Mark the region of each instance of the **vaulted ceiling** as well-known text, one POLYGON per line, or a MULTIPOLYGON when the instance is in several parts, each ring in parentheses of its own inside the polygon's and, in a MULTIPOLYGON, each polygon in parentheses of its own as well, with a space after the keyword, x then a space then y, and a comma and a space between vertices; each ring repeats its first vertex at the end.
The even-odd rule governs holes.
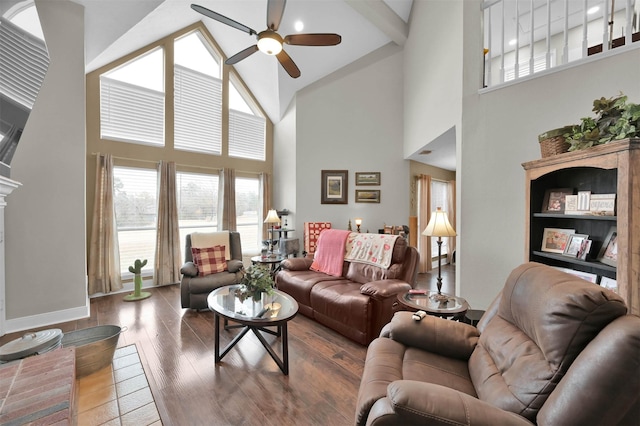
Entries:
MULTIPOLYGON (((285 49, 301 70, 301 77, 292 79, 279 64, 276 58, 257 52, 234 66, 273 122, 279 122, 297 91, 381 47, 391 42, 402 45, 408 34, 408 22, 413 0, 288 0, 278 33, 284 35, 298 33, 294 28, 295 21, 303 22, 304 28, 300 33, 337 33, 343 37, 340 45, 327 47, 291 46, 285 44, 285 49)), ((90 72, 120 57, 198 21, 203 22, 228 58, 255 43, 255 37, 197 13, 190 6, 192 2, 207 8, 243 24, 259 32, 266 28, 267 0, 73 0, 85 6, 85 32, 86 70, 90 72)))

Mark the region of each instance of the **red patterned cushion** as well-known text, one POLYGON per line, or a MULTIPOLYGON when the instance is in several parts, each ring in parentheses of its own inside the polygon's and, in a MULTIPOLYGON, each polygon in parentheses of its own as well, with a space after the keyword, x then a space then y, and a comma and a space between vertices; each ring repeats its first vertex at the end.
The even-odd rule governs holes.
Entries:
POLYGON ((198 269, 198 276, 204 276, 221 272, 227 270, 227 263, 225 259, 225 245, 216 245, 216 246, 205 248, 191 248, 193 260, 198 269))

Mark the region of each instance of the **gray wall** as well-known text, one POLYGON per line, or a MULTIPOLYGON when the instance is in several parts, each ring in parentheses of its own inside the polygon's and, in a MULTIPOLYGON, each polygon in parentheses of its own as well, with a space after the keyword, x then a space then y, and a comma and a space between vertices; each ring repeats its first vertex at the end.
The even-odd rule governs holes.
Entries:
POLYGON ((84 44, 84 17, 83 7, 68 0, 36 1, 51 60, 48 72, 12 162, 12 178, 23 184, 7 200, 6 219, 6 332, 88 315, 88 303, 86 285, 85 224, 85 125, 84 44))
MULTIPOLYGON (((288 179, 295 180, 295 208, 287 207, 295 211, 296 235, 302 243, 304 221, 330 221, 334 228, 346 229, 350 219, 355 230, 354 217, 363 218, 362 231, 375 232, 385 224, 408 224, 409 208, 409 195, 408 186, 409 162, 403 159, 402 149, 403 139, 403 104, 402 100, 403 84, 403 51, 396 46, 388 45, 376 51, 355 63, 304 89, 297 94, 295 111, 288 112, 295 115, 295 158, 286 165, 274 169, 277 176, 281 169, 288 179), (349 170, 348 204, 342 205, 321 204, 321 171, 325 170, 349 170), (355 172, 381 172, 381 185, 377 187, 357 187, 361 189, 381 189, 381 204, 355 203, 355 172), (295 176, 290 175, 295 168, 295 176)), ((292 128, 291 118, 287 117, 280 124, 292 128)), ((277 151, 281 144, 276 136, 276 158, 281 154, 277 151)), ((276 186, 276 195, 280 192, 276 186)))

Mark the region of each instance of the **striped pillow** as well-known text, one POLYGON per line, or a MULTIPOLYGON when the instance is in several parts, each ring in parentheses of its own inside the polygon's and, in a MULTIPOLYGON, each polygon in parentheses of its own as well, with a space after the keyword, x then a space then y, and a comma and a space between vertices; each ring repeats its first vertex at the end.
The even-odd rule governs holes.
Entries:
POLYGON ((227 263, 225 259, 225 245, 216 245, 216 246, 204 248, 191 248, 193 260, 198 269, 198 275, 202 277, 208 275, 221 272, 227 270, 227 263))

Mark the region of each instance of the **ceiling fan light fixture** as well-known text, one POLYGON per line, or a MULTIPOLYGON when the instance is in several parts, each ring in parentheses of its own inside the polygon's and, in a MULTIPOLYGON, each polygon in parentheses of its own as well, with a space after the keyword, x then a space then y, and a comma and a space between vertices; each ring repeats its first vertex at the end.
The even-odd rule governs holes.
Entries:
POLYGON ((282 51, 283 45, 282 46, 283 40, 279 35, 273 31, 267 30, 268 31, 261 32, 258 36, 258 40, 257 44, 260 51, 268 55, 276 55, 282 51))

